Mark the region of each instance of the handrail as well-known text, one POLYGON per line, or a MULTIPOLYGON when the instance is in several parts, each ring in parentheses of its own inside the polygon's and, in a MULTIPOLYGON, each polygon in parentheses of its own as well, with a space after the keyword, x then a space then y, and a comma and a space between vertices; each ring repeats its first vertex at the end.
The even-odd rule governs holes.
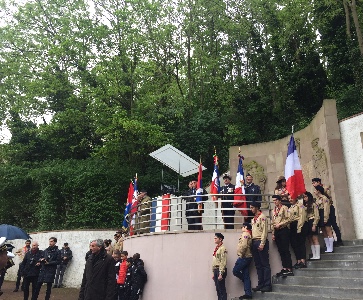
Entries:
MULTIPOLYGON (((196 195, 186 196, 163 195, 164 196, 151 199, 148 203, 138 203, 137 208, 137 212, 133 215, 128 215, 127 219, 129 226, 129 235, 136 235, 148 233, 152 233, 172 231, 188 231, 188 225, 187 218, 201 218, 201 222, 193 224, 203 226, 204 230, 223 229, 225 224, 222 217, 223 212, 228 211, 236 211, 233 222, 228 225, 233 225, 235 229, 240 229, 244 221, 244 217, 239 212, 250 209, 232 208, 223 208, 221 203, 233 203, 234 200, 221 199, 221 197, 227 197, 240 196, 240 194, 203 194, 201 198, 209 199, 199 202, 203 204, 203 212, 202 217, 198 216, 192 216, 186 217, 185 213, 187 204, 185 200, 189 198, 196 198, 196 195), (218 200, 211 200, 213 196, 217 196, 218 200)), ((269 221, 269 229, 271 232, 272 201, 270 201, 272 194, 244 194, 244 196, 256 196, 264 199, 261 203, 262 209, 269 221)), ((188 211, 196 211, 199 209, 188 209, 188 211)), ((195 206, 198 202, 190 202, 195 206)), ((251 201, 246 202, 251 204, 251 201)))

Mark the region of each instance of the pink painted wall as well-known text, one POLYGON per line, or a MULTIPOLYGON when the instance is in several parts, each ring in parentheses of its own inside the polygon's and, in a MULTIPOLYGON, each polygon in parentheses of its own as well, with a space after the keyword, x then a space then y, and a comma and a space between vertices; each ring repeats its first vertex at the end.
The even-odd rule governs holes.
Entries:
MULTIPOLYGON (((212 256, 215 247, 214 242, 214 231, 203 231, 201 232, 170 232, 133 237, 127 238, 124 243, 124 249, 128 251, 130 256, 138 251, 145 263, 145 268, 148 274, 148 279, 142 300, 206 300, 217 299, 211 268, 212 256)), ((244 294, 243 283, 232 274, 232 270, 237 257, 236 251, 238 240, 241 233, 236 230, 220 230, 225 237, 224 244, 228 251, 228 257, 227 262, 228 274, 226 280, 228 299, 240 296, 244 294)), ((279 256, 275 244, 270 241, 270 262, 273 275, 282 269, 279 256)), ((253 261, 250 266, 250 270, 252 281, 252 287, 257 286, 257 277, 253 261)))

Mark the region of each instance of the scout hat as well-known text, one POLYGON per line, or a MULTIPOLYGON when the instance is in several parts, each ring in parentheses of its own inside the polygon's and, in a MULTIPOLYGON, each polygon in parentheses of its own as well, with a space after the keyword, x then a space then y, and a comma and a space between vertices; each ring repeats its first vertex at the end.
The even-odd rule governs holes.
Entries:
POLYGON ((286 178, 283 176, 279 176, 276 182, 277 183, 279 183, 283 181, 286 181, 286 178))

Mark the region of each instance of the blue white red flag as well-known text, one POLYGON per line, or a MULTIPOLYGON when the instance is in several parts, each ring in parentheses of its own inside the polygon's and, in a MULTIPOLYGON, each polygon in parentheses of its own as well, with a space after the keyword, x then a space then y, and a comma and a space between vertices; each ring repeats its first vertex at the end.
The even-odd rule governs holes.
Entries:
POLYGON ((200 162, 199 167, 198 180, 197 185, 197 189, 196 193, 197 197, 196 198, 196 202, 201 202, 202 200, 202 196, 197 196, 199 195, 203 195, 203 191, 202 176, 202 165, 200 162))
POLYGON ((128 228, 128 220, 130 212, 131 212, 132 202, 134 192, 134 188, 132 180, 131 181, 129 186, 128 195, 126 206, 125 208, 124 217, 123 226, 125 229, 128 228))
MULTIPOLYGON (((214 157, 214 169, 212 177, 211 187, 210 192, 212 194, 219 194, 220 190, 219 168, 218 163, 218 157, 216 153, 215 153, 213 157, 214 157)), ((218 196, 212 196, 212 200, 217 200, 218 196)))
POLYGON ((294 138, 292 133, 288 147, 287 156, 285 167, 286 188, 290 195, 292 199, 295 199, 306 191, 302 170, 297 152, 294 138))
POLYGON ((244 180, 243 161, 244 157, 239 154, 239 156, 238 154, 239 160, 236 177, 235 194, 238 194, 234 196, 234 206, 237 208, 241 209, 241 213, 243 216, 247 216, 248 214, 247 204, 246 200, 244 184, 244 180))

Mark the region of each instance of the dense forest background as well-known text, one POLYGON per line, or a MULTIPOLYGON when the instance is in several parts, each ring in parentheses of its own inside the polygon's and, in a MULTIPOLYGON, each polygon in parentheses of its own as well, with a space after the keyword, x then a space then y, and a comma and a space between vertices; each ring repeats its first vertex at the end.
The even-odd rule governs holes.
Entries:
MULTIPOLYGON (((332 98, 337 100, 339 119, 363 111, 363 0, 184 0, 44 0, 20 1, 0 0, 0 120, 11 132, 10 142, 0 145, 0 221, 32 230, 121 227, 129 180, 138 172, 139 187, 148 189, 150 195, 157 195, 160 189, 162 165, 150 157, 149 153, 169 143, 205 165, 204 182, 208 182, 212 177, 214 145, 220 158, 221 173, 228 169, 228 150, 231 145, 243 145, 282 138, 290 133, 292 124, 298 130, 306 126, 321 107, 323 99, 332 98)), ((164 169, 165 183, 176 185, 178 177, 175 172, 164 169)), ((184 188, 189 178, 180 178, 180 185, 184 188)))

